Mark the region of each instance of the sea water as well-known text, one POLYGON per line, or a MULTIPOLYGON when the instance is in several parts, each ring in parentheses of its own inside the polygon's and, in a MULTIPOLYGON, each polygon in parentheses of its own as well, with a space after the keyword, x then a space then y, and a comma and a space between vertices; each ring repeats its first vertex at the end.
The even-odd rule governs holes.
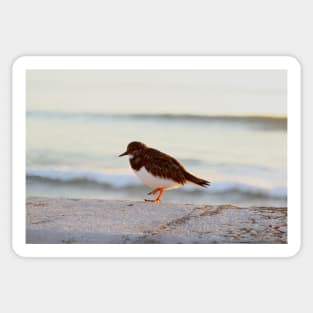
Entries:
POLYGON ((128 143, 132 141, 141 141, 176 158, 193 174, 211 182, 211 186, 207 188, 190 185, 164 193, 163 200, 190 203, 195 203, 248 205, 263 206, 267 205, 287 206, 287 118, 278 116, 220 115, 192 112, 142 112, 126 109, 122 112, 91 110, 87 107, 82 110, 69 111, 63 110, 27 110, 27 195, 78 198, 127 199, 143 200, 150 189, 142 183, 130 169, 128 157, 117 157, 125 151, 128 143))

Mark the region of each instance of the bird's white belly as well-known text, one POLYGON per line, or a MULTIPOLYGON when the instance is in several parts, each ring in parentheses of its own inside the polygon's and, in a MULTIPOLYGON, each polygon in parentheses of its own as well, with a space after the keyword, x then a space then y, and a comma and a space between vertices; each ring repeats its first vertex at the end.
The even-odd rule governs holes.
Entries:
POLYGON ((148 186, 154 189, 157 188, 172 189, 177 188, 181 186, 182 185, 172 180, 159 177, 155 176, 151 174, 146 170, 144 166, 138 171, 134 171, 139 178, 148 186))

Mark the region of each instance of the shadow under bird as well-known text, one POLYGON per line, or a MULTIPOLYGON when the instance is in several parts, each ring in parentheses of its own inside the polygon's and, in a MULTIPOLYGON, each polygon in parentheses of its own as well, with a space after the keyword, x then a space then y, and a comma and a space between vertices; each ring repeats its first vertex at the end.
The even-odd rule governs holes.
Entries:
POLYGON ((153 189, 148 195, 156 194, 159 193, 156 199, 150 200, 144 199, 148 202, 159 202, 165 190, 175 189, 186 184, 195 184, 204 187, 208 187, 211 182, 197 177, 188 172, 181 163, 171 156, 160 151, 149 147, 141 142, 134 141, 128 144, 127 149, 124 153, 120 154, 119 157, 128 155, 131 168, 133 169, 135 173, 145 184, 153 189))

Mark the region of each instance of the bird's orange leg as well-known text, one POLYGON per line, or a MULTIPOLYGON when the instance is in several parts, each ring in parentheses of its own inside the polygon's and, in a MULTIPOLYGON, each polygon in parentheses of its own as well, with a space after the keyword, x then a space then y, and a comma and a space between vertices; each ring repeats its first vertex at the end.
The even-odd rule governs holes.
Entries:
POLYGON ((160 188, 157 188, 148 193, 148 195, 156 194, 156 193, 160 191, 160 188))
POLYGON ((155 192, 159 191, 159 194, 157 198, 153 200, 151 200, 145 199, 146 202, 151 202, 153 203, 160 202, 160 200, 162 196, 162 195, 164 192, 164 188, 159 188, 154 190, 150 193, 154 193, 152 192, 157 193, 155 192))
POLYGON ((164 189, 162 188, 159 189, 160 192, 158 196, 155 200, 158 202, 159 202, 164 192, 164 189))

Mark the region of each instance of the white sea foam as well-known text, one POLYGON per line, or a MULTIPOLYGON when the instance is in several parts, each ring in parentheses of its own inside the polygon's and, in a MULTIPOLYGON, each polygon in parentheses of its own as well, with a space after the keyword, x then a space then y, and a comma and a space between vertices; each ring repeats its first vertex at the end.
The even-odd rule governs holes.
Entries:
MULTIPOLYGON (((133 173, 125 171, 112 171, 102 172, 86 170, 64 169, 31 168, 27 168, 27 178, 31 180, 41 180, 41 182, 53 183, 80 184, 91 183, 105 185, 109 188, 114 189, 127 189, 133 187, 139 187, 144 185, 133 173)), ((188 185, 184 186, 184 192, 197 193, 207 193, 205 192, 222 194, 231 193, 236 193, 244 195, 248 195, 258 197, 264 197, 276 199, 287 199, 287 186, 281 186, 267 187, 236 181, 213 181, 209 188, 204 188, 194 185, 188 185)))
POLYGON ((69 170, 60 169, 32 168, 27 168, 27 177, 32 178, 38 178, 49 181, 70 182, 74 183, 77 182, 93 182, 99 184, 106 184, 116 188, 121 188, 134 185, 140 185, 138 178, 133 175, 128 174, 124 173, 111 173, 99 172, 87 170, 77 170, 73 169, 69 170))

